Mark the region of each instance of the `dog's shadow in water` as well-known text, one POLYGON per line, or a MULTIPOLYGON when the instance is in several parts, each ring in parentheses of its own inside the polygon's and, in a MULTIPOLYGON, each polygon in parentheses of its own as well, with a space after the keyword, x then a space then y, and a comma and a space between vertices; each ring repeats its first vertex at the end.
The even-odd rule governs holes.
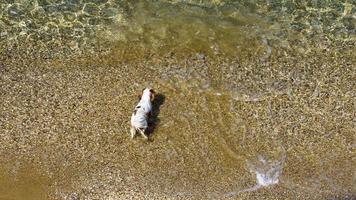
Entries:
POLYGON ((165 97, 163 94, 157 93, 159 94, 156 94, 152 103, 152 113, 148 121, 148 125, 149 125, 146 131, 147 136, 150 138, 151 138, 153 134, 155 129, 158 125, 160 122, 160 118, 159 120, 158 116, 160 112, 160 107, 163 103, 164 105, 165 97))

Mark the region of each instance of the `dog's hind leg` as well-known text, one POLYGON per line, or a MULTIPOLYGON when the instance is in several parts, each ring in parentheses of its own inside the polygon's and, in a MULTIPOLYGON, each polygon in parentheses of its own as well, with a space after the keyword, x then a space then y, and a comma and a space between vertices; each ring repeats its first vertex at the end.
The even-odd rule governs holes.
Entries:
POLYGON ((136 128, 132 126, 131 127, 130 131, 131 135, 131 139, 133 139, 135 137, 136 133, 136 128))
POLYGON ((146 140, 148 140, 148 138, 145 133, 144 134, 145 129, 141 130, 143 129, 138 128, 139 131, 146 140))

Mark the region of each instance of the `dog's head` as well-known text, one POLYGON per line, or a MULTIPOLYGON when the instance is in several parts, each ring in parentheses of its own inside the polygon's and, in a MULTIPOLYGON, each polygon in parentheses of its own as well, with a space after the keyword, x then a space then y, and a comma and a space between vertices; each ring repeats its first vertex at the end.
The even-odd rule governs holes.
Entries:
POLYGON ((144 89, 143 89, 141 94, 139 96, 139 100, 143 99, 150 100, 152 102, 154 100, 155 92, 152 88, 146 88, 144 89))

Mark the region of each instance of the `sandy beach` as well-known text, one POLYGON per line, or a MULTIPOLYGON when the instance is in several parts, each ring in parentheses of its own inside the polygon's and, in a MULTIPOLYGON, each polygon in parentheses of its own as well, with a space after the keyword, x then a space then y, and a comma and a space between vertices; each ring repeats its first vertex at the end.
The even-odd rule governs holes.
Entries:
POLYGON ((323 198, 352 199, 352 148, 354 133, 353 115, 354 105, 352 101, 355 75, 350 57, 337 57, 314 55, 307 58, 274 57, 268 62, 250 63, 234 60, 216 61, 208 57, 192 56, 185 59, 173 57, 153 57, 137 62, 132 61, 120 62, 111 55, 95 55, 74 59, 31 59, 26 54, 7 52, 2 58, 1 69, 1 137, 2 183, 5 188, 1 190, 1 198, 30 199, 256 199, 262 198, 271 199, 318 199, 323 198), (137 100, 137 92, 146 85, 151 85, 159 92, 155 104, 155 128, 148 142, 141 138, 129 139, 129 117, 137 100), (256 163, 257 156, 264 156, 271 160, 278 160, 283 153, 285 158, 279 184, 261 188, 252 192, 242 192, 256 185, 256 177, 246 163, 256 163), (230 82, 228 74, 238 74, 240 78, 229 88, 218 87, 230 82), (219 66, 220 72, 214 71, 215 66, 219 66), (234 71, 229 71, 231 65, 235 65, 234 71), (340 66, 335 67, 336 59, 340 66), (194 71, 199 71, 198 78, 194 71))
POLYGON ((22 200, 167 199, 336 199, 349 200, 356 198, 354 171, 355 125, 355 36, 354 32, 355 8, 352 2, 315 1, 302 3, 286 1, 188 1, 139 1, 135 2, 107 0, 89 1, 15 1, 0 2, 0 200, 22 200), (149 85, 157 91, 150 125, 149 142, 141 137, 130 139, 130 116, 137 102, 139 92, 149 85))

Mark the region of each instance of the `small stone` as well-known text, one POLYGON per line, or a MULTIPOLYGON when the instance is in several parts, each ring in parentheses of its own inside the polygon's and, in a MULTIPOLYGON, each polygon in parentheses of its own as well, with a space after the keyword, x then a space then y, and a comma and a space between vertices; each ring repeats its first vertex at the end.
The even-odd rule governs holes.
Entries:
POLYGON ((118 9, 114 8, 105 8, 103 9, 102 9, 100 13, 102 17, 110 18, 116 16, 118 13, 118 9))
POLYGON ((205 54, 203 53, 199 53, 196 55, 199 60, 205 60, 206 58, 205 54))
POLYGON ((100 10, 98 6, 95 4, 91 3, 87 3, 87 5, 86 3, 83 9, 84 12, 90 15, 94 15, 92 16, 98 15, 100 10))

